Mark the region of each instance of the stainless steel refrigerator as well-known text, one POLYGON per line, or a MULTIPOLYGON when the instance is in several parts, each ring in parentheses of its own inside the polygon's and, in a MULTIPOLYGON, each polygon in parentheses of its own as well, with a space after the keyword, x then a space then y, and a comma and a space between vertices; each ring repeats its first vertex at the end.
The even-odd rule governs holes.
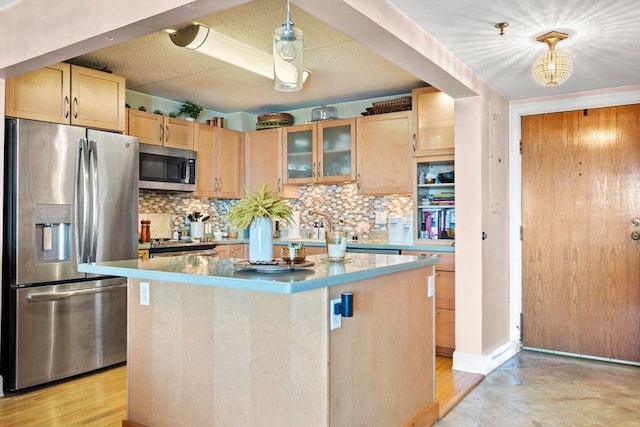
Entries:
POLYGON ((125 361, 126 355, 126 278, 91 276, 77 271, 78 263, 137 258, 138 162, 138 138, 71 126, 19 119, 6 119, 3 234, 2 289, 2 331, 0 365, 5 390, 16 390, 68 377, 125 361))

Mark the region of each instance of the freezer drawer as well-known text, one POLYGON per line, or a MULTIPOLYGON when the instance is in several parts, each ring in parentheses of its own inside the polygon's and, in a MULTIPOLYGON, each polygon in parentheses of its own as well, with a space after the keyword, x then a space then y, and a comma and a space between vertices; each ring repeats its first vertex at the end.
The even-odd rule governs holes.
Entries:
POLYGON ((111 278, 108 279, 57 285, 22 288, 15 292, 16 304, 15 381, 9 387, 14 390, 44 383, 86 372, 125 361, 126 357, 126 313, 127 305, 126 278, 111 278))

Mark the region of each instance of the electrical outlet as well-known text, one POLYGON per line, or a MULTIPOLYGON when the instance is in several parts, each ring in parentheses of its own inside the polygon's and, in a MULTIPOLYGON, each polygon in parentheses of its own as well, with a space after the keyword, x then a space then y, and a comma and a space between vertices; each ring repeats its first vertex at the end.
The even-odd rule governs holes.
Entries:
POLYGON ((140 282, 140 305, 150 305, 150 296, 149 283, 147 282, 140 282))
POLYGON ((341 327, 341 321, 342 317, 341 314, 334 314, 335 312, 335 307, 336 305, 341 303, 341 299, 339 298, 331 300, 330 309, 330 329, 333 330, 341 327))
POLYGON ((427 292, 427 296, 429 297, 433 297, 435 294, 435 277, 434 275, 430 275, 429 277, 428 275, 427 292))

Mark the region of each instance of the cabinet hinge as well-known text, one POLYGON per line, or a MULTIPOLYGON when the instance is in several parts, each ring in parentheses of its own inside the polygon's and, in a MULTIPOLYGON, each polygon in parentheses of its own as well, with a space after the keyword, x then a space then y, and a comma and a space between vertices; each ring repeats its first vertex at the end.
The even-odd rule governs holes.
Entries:
POLYGON ((522 154, 522 139, 520 139, 519 144, 519 152, 521 156, 522 154))
POLYGON ((523 341, 523 314, 524 313, 520 312, 519 327, 519 340, 521 344, 523 341))
POLYGON ((523 227, 521 224, 520 229, 520 241, 524 240, 523 239, 523 227))

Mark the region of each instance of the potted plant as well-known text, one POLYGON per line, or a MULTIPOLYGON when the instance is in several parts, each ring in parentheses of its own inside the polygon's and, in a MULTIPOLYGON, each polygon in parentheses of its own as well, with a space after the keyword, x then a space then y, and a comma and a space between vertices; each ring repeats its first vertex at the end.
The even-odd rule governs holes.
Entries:
POLYGON ((266 262, 271 261, 273 240, 272 220, 277 220, 290 223, 292 218, 292 209, 286 201, 274 192, 269 190, 267 184, 262 184, 258 192, 248 193, 246 197, 228 211, 227 218, 232 225, 239 228, 249 228, 249 262, 266 262))
POLYGON ((188 101, 187 101, 181 105, 179 112, 179 114, 183 114, 188 116, 193 120, 195 121, 203 110, 203 107, 197 105, 188 101))

